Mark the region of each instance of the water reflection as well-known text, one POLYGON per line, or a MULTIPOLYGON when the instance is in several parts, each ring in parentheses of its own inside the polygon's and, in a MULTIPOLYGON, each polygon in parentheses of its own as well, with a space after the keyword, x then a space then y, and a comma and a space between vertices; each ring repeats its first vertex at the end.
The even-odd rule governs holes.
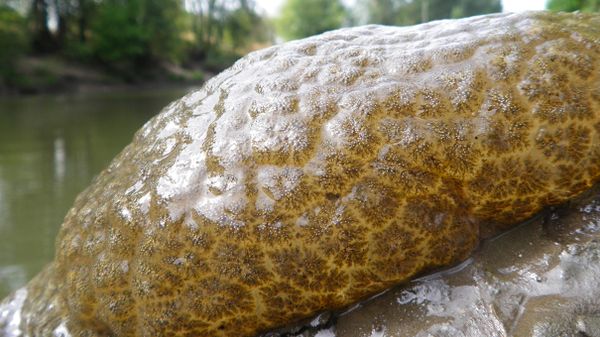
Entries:
POLYGON ((61 137, 57 137, 54 142, 54 164, 55 182, 60 184, 63 180, 65 175, 65 148, 64 141, 61 137))
POLYGON ((131 140, 133 133, 170 101, 183 95, 187 89, 90 94, 71 96, 51 96, 0 98, 0 298, 21 285, 36 274, 54 256, 54 241, 61 222, 76 195, 84 189, 95 175, 131 140))
POLYGON ((28 281, 27 277, 26 272, 23 266, 19 265, 9 265, 7 266, 0 266, 0 279, 4 284, 7 289, 16 289, 28 281))

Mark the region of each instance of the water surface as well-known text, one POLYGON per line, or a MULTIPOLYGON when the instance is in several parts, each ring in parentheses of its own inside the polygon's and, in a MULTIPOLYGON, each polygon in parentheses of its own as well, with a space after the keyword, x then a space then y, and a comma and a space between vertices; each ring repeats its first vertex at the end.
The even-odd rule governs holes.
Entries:
POLYGON ((36 274, 53 258, 55 237, 64 217, 75 198, 124 146, 130 142, 135 131, 167 104, 186 93, 186 89, 130 90, 114 93, 96 93, 72 95, 0 98, 0 301, 11 291, 20 287, 36 274))

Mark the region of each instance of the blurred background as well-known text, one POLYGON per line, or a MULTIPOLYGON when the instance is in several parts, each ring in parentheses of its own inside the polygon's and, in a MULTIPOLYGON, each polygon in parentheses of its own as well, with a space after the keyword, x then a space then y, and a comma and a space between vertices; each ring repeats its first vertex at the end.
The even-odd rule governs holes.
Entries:
POLYGON ((475 0, 164 0, 0 0, 0 299, 22 285, 51 260, 54 254, 54 240, 63 218, 75 197, 91 180, 131 139, 134 132, 165 105, 227 67, 247 52, 288 40, 301 38, 337 28, 372 23, 391 25, 411 25, 437 19, 456 18, 503 11, 518 11, 547 8, 558 11, 600 11, 600 0, 475 0))

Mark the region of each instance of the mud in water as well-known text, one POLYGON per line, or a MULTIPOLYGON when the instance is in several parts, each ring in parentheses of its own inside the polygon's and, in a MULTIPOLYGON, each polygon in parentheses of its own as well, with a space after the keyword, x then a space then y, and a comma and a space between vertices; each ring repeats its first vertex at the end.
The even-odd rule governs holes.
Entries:
MULTIPOLYGON (((307 327, 303 333, 295 336, 326 337, 377 337, 400 336, 434 337, 527 336, 541 337, 600 336, 600 187, 598 186, 577 200, 546 212, 511 231, 485 242, 471 259, 458 266, 414 281, 407 285, 393 289, 332 318, 327 325, 319 327, 307 327)), ((316 319, 313 324, 323 323, 316 319)))

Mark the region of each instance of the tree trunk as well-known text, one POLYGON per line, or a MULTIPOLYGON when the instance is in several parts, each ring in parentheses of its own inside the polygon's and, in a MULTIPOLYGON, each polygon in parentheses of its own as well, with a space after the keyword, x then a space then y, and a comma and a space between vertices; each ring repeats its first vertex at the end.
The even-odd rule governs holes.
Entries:
POLYGON ((53 5, 57 21, 57 29, 56 33, 55 42, 57 48, 63 48, 66 38, 68 26, 68 4, 63 0, 53 0, 53 5))
POLYGON ((77 20, 78 34, 79 41, 82 43, 86 43, 86 35, 85 33, 87 29, 88 13, 88 5, 86 0, 78 0, 78 16, 77 20))
POLYGON ((54 50, 54 41, 48 26, 48 4, 46 0, 33 0, 31 6, 30 13, 30 17, 32 21, 32 42, 34 51, 40 53, 45 53, 54 50))

